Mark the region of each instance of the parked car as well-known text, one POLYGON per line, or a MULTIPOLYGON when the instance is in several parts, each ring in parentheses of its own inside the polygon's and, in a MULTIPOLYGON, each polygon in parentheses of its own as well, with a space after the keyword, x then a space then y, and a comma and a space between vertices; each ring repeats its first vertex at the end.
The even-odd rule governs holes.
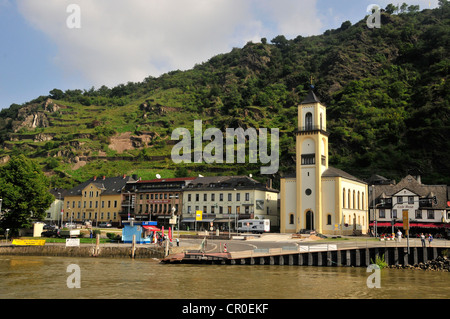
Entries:
POLYGON ((64 224, 64 227, 71 228, 75 228, 77 227, 75 223, 72 223, 68 222, 64 224))
POLYGON ((47 224, 45 225, 44 225, 43 229, 46 230, 54 230, 58 229, 58 226, 56 225, 50 224, 52 225, 47 224))
POLYGON ((111 223, 103 222, 101 223, 99 223, 99 227, 104 228, 108 228, 112 227, 112 224, 111 223))
POLYGON ((52 229, 54 230, 48 230, 41 233, 41 236, 46 237, 59 237, 59 231, 56 229, 52 229))

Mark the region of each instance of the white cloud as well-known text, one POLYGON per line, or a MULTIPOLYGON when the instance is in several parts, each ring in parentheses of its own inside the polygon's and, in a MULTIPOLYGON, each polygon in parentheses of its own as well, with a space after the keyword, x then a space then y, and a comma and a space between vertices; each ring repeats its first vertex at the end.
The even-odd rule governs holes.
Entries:
POLYGON ((85 78, 90 84, 97 87, 104 84, 110 86, 129 81, 140 81, 149 75, 155 76, 168 71, 178 69, 187 69, 212 57, 217 54, 227 52, 234 46, 243 46, 247 41, 284 34, 286 38, 320 33, 321 24, 316 13, 316 1, 272 0, 91 0, 77 0, 76 4, 81 8, 81 29, 71 29, 67 27, 66 21, 70 14, 66 12, 67 6, 76 1, 60 0, 21 0, 16 3, 20 12, 28 22, 46 34, 58 48, 58 53, 53 59, 69 76, 77 74, 85 78))

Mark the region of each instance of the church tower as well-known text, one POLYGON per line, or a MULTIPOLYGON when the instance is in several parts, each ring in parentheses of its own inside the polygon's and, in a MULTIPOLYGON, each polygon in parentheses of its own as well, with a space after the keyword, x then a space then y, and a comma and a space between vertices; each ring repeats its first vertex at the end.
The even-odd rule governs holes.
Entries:
POLYGON ((296 233, 301 229, 311 230, 315 229, 317 232, 322 233, 323 221, 323 207, 322 175, 328 168, 328 138, 329 134, 326 130, 326 107, 322 104, 314 93, 312 85, 311 89, 305 99, 298 107, 298 126, 296 134, 296 233))
POLYGON ((344 171, 328 165, 328 140, 326 108, 318 99, 312 87, 305 99, 298 107, 298 126, 296 132, 296 163, 295 174, 288 174, 280 178, 280 232, 285 233, 297 233, 304 230, 314 230, 320 234, 345 235, 366 234, 368 229, 368 209, 367 198, 368 190, 367 183, 344 171))

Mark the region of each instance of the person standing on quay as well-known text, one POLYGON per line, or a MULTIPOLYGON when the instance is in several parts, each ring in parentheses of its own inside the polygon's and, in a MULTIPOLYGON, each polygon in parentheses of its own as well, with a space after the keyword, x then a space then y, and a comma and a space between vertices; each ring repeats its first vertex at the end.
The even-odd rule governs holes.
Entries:
POLYGON ((421 239, 422 247, 425 248, 425 237, 423 233, 421 233, 420 237, 421 239))
POLYGON ((431 247, 431 243, 433 240, 433 238, 431 234, 429 234, 428 239, 429 243, 429 247, 431 247))
POLYGON ((397 233, 398 241, 400 243, 402 239, 402 231, 401 233, 400 228, 397 233))

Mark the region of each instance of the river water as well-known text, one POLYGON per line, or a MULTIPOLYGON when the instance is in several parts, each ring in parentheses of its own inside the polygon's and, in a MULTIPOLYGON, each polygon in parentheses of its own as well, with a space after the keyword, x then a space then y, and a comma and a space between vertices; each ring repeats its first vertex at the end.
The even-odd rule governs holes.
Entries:
POLYGON ((112 299, 116 298, 127 299, 256 299, 336 299, 340 298, 377 299, 385 298, 394 299, 421 298, 446 299, 450 298, 450 274, 446 272, 437 272, 413 270, 387 269, 381 270, 379 280, 381 288, 368 288, 367 279, 373 273, 368 273, 366 268, 260 265, 185 265, 161 264, 155 259, 121 259, 21 256, 0 256, 0 298, 5 299, 13 298, 72 299, 112 299), (80 288, 68 288, 76 282, 74 275, 78 275, 80 288), (79 272, 68 269, 71 264, 78 265, 79 272))

